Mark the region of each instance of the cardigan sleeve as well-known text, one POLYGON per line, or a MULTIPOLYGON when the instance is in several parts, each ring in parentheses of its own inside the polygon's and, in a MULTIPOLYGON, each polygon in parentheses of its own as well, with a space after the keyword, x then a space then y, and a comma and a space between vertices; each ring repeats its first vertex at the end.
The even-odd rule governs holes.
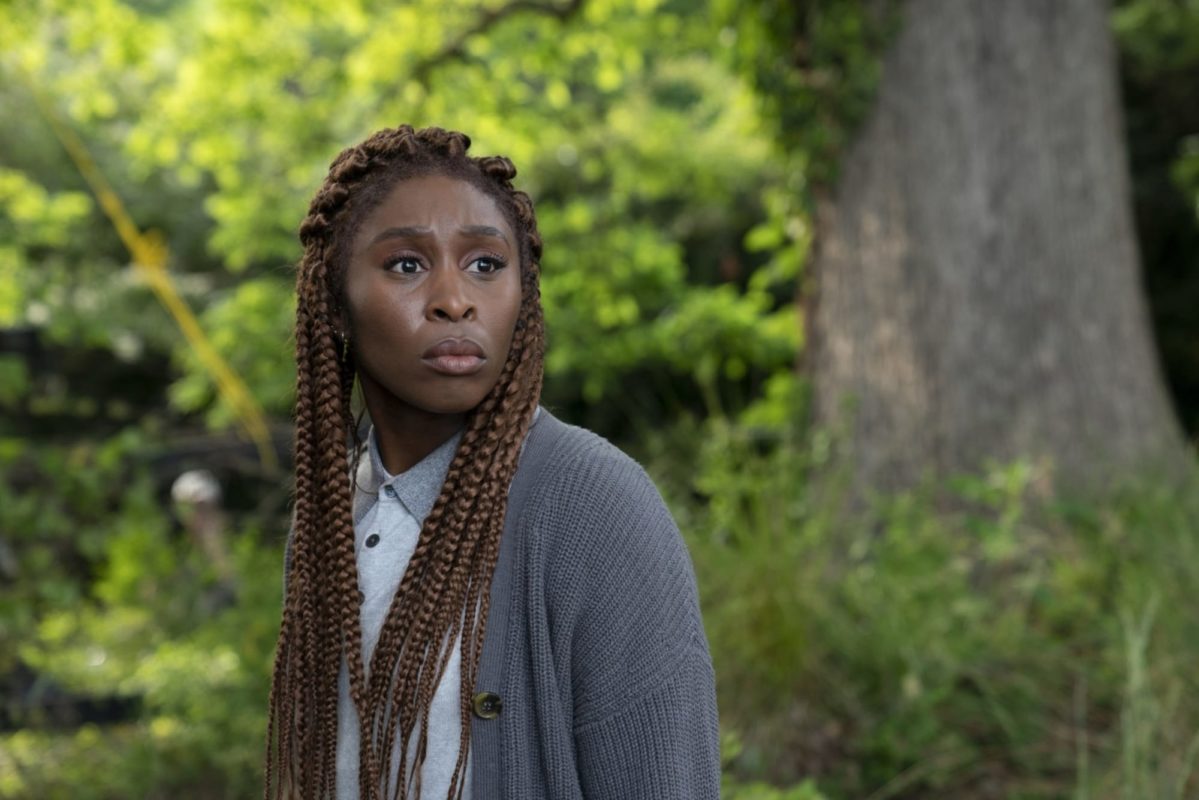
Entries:
POLYGON ((719 738, 712 672, 706 649, 693 648, 661 685, 609 716, 576 729, 577 766, 584 795, 587 799, 702 800, 720 797, 719 738))
POLYGON ((558 538, 551 590, 558 598, 570 598, 568 617, 558 622, 570 630, 570 686, 578 776, 586 800, 707 800, 720 797, 719 735, 713 669, 701 619, 693 569, 681 535, 655 486, 636 463, 606 443, 566 470, 568 506, 580 510, 567 532, 558 538))

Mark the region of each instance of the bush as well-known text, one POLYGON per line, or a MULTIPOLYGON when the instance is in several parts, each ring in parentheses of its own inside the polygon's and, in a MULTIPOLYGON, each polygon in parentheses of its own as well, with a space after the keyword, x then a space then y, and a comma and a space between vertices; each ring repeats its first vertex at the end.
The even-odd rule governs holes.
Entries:
MULTIPOLYGON (((6 528, 26 532, 31 541, 17 540, 20 581, 0 589, 0 651, 5 654, 0 677, 17 668, 36 676, 35 684, 9 711, 20 728, 0 734, 0 798, 239 798, 260 794, 266 700, 281 599, 280 573, 282 553, 249 523, 231 531, 233 576, 223 580, 188 538, 175 530, 145 475, 120 457, 124 448, 112 445, 93 450, 76 447, 70 467, 60 469, 62 454, 46 447, 37 464, 22 459, 8 463, 9 472, 59 471, 58 491, 41 491, 36 527, 6 528), (45 716, 46 697, 91 707, 90 715, 109 718, 104 724, 45 716)), ((5 504, 5 515, 14 521, 27 504, 5 504)))
POLYGON ((651 445, 655 468, 690 542, 716 665, 723 723, 745 742, 728 766, 735 776, 786 783, 811 777, 829 797, 1192 797, 1199 716, 1192 665, 1199 657, 1199 621, 1189 608, 1193 587, 1199 584, 1199 495, 1193 487, 1138 486, 1096 497, 1067 500, 1046 496, 1042 469, 1020 462, 865 504, 851 504, 827 461, 828 441, 790 428, 755 430, 717 420, 683 429, 651 445))

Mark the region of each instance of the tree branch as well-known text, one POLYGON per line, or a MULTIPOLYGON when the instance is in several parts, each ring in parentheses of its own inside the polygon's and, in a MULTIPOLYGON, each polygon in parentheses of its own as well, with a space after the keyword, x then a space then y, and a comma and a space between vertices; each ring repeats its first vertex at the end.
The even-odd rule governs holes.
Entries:
POLYGON ((562 4, 534 2, 534 0, 513 0, 507 4, 482 12, 475 23, 444 44, 437 52, 417 62, 411 72, 413 79, 427 87, 429 73, 435 68, 456 60, 466 59, 466 45, 471 38, 486 33, 505 19, 522 12, 534 13, 554 17, 561 21, 567 20, 582 8, 584 0, 568 0, 562 4))

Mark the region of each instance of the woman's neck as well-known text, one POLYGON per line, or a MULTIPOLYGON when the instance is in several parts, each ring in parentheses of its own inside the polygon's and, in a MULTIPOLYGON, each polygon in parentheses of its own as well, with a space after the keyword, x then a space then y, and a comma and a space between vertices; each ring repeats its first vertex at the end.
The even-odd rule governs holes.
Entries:
POLYGON ((449 415, 430 413, 408 408, 398 413, 399 409, 371 409, 368 402, 368 408, 374 428, 376 442, 383 465, 389 474, 398 475, 410 469, 448 440, 462 428, 466 416, 462 414, 449 415))

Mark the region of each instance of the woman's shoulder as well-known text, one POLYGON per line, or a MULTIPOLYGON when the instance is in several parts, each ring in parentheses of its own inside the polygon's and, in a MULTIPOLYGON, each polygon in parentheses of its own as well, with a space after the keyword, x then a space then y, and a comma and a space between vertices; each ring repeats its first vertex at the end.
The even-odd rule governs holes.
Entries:
POLYGON ((516 500, 525 543, 549 563, 561 564, 579 561, 595 566, 631 559, 657 565, 657 569, 689 573, 689 560, 673 517, 647 472, 632 458, 598 434, 560 421, 544 412, 537 425, 540 442, 530 438, 532 470, 516 500))
POLYGON ((605 438, 587 429, 560 420, 543 408, 528 441, 529 459, 536 474, 530 495, 544 502, 548 501, 559 507, 571 507, 581 511, 608 509, 612 503, 629 504, 646 504, 655 509, 665 509, 657 489, 643 467, 635 460, 605 438))

